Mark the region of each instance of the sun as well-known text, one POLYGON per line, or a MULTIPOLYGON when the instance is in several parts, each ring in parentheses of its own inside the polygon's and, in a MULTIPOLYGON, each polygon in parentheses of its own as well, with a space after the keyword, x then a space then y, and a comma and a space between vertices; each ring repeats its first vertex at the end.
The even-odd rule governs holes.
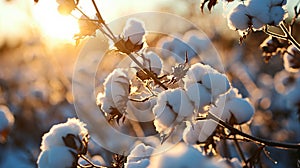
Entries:
POLYGON ((57 8, 58 4, 54 1, 50 0, 52 1, 46 0, 48 1, 41 1, 35 5, 33 9, 34 15, 35 18, 37 22, 37 26, 39 27, 43 37, 48 41, 57 42, 74 42, 73 38, 74 34, 78 33, 79 32, 79 28, 77 23, 77 19, 71 16, 64 16, 58 13, 57 8))

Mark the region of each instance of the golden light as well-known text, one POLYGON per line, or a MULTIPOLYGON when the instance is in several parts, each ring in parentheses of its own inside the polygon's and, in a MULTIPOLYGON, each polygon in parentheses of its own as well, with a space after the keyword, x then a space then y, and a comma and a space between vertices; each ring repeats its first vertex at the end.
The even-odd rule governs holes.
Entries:
POLYGON ((33 10, 35 18, 44 38, 48 41, 57 42, 74 42, 73 38, 74 34, 78 33, 79 31, 77 21, 74 17, 70 16, 64 16, 58 13, 57 8, 58 4, 53 0, 53 1, 48 0, 46 1, 41 1, 37 4, 34 6, 34 10, 33 10))

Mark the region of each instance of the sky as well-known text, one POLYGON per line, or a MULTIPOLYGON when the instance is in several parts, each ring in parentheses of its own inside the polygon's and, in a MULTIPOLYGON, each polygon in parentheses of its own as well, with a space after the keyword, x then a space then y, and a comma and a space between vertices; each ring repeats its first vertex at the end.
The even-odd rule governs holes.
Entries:
MULTIPOLYGON (((20 41, 24 41, 37 31, 41 32, 44 39, 55 41, 72 41, 73 35, 79 31, 76 18, 69 16, 62 16, 57 11, 57 4, 55 0, 39 0, 39 4, 34 4, 33 0, 12 0, 8 1, 4 0, 0 0, 0 47, 5 43, 9 46, 16 46, 20 41)), ((172 7, 177 5, 177 9, 183 6, 178 5, 178 1, 172 0, 150 0, 146 1, 136 0, 96 0, 104 19, 108 23, 120 17, 138 12, 153 11, 158 11, 160 6, 164 4, 165 6, 171 4, 172 7)), ((80 5, 89 15, 93 15, 94 13, 92 2, 88 0, 81 0, 80 5)), ((294 6, 298 1, 289 1, 288 6, 294 6)), ((194 0, 199 3, 200 3, 200 0, 194 0)), ((218 11, 216 7, 215 11, 218 11)))

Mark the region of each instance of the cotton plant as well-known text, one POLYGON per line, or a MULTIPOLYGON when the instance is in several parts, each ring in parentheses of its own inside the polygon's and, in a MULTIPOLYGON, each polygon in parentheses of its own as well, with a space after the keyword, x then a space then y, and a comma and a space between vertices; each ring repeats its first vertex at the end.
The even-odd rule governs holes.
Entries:
MULTIPOLYGON (((208 42, 202 37, 189 32, 181 38, 164 39, 157 45, 164 51, 160 52, 151 51, 146 45, 147 33, 145 24, 140 20, 133 18, 128 19, 120 34, 115 35, 102 18, 94 0, 92 1, 96 11, 96 16, 91 18, 78 8, 79 1, 67 0, 69 1, 58 1, 60 11, 65 14, 78 10, 82 15, 79 19, 80 33, 76 35, 76 41, 89 36, 95 36, 95 31, 101 31, 112 43, 110 49, 130 58, 129 67, 116 68, 104 79, 103 90, 97 93, 97 105, 108 121, 119 124, 118 129, 123 130, 128 124, 135 128, 137 122, 141 133, 151 132, 161 140, 161 145, 168 143, 173 146, 170 150, 157 152, 156 146, 148 146, 140 142, 131 149, 128 156, 115 155, 114 162, 110 167, 125 167, 129 168, 148 167, 224 167, 226 163, 222 163, 222 156, 217 152, 216 144, 232 140, 237 148, 241 159, 242 165, 246 167, 256 161, 255 158, 268 146, 274 147, 299 149, 299 144, 273 142, 253 136, 249 133, 243 132, 242 127, 250 123, 255 113, 255 109, 248 98, 243 98, 237 89, 233 88, 226 74, 219 71, 210 66, 199 62, 193 63, 189 60, 195 57, 208 46, 208 42), (261 149, 247 160, 239 144, 240 141, 254 142, 261 149), (164 64, 169 58, 181 58, 170 68, 164 64), (218 165, 212 162, 207 155, 221 159, 218 165), (167 141, 177 136, 178 141, 167 141), (152 127, 142 127, 150 122, 152 127), (212 154, 206 151, 210 150, 216 152, 212 154), (165 71, 171 69, 169 73, 165 71)), ((86 159, 88 139, 88 132, 83 123, 76 119, 71 119, 64 123, 55 125, 43 137, 38 163, 39 167, 66 167, 77 166, 80 158, 86 160, 89 167, 106 167, 94 164, 86 159)), ((285 6, 287 1, 271 0, 264 1, 259 7, 257 0, 249 0, 233 9, 229 14, 229 26, 243 32, 250 30, 258 30, 269 25, 275 26, 280 25, 283 31, 285 29, 281 21, 286 18, 285 6), (259 10, 254 10, 257 6, 259 10)), ((238 167, 240 163, 233 158, 230 162, 238 167)), ((289 32, 285 32, 286 38, 291 39, 289 32)), ((265 29, 265 32, 277 37, 272 33, 265 29)), ((272 43, 267 43, 268 48, 272 43)), ((292 53, 288 49, 287 54, 292 53)))

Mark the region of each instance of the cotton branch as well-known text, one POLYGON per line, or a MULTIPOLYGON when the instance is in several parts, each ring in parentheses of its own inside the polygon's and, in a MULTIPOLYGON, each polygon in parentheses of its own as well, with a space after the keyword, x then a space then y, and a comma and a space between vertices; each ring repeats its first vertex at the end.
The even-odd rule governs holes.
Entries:
POLYGON ((286 143, 277 142, 269 140, 267 140, 260 138, 252 136, 241 131, 235 128, 229 124, 223 121, 219 118, 213 114, 209 112, 207 118, 207 119, 211 119, 218 123, 220 125, 230 130, 230 133, 233 135, 239 135, 252 141, 258 144, 263 145, 264 145, 277 148, 286 149, 300 149, 300 144, 286 143))

